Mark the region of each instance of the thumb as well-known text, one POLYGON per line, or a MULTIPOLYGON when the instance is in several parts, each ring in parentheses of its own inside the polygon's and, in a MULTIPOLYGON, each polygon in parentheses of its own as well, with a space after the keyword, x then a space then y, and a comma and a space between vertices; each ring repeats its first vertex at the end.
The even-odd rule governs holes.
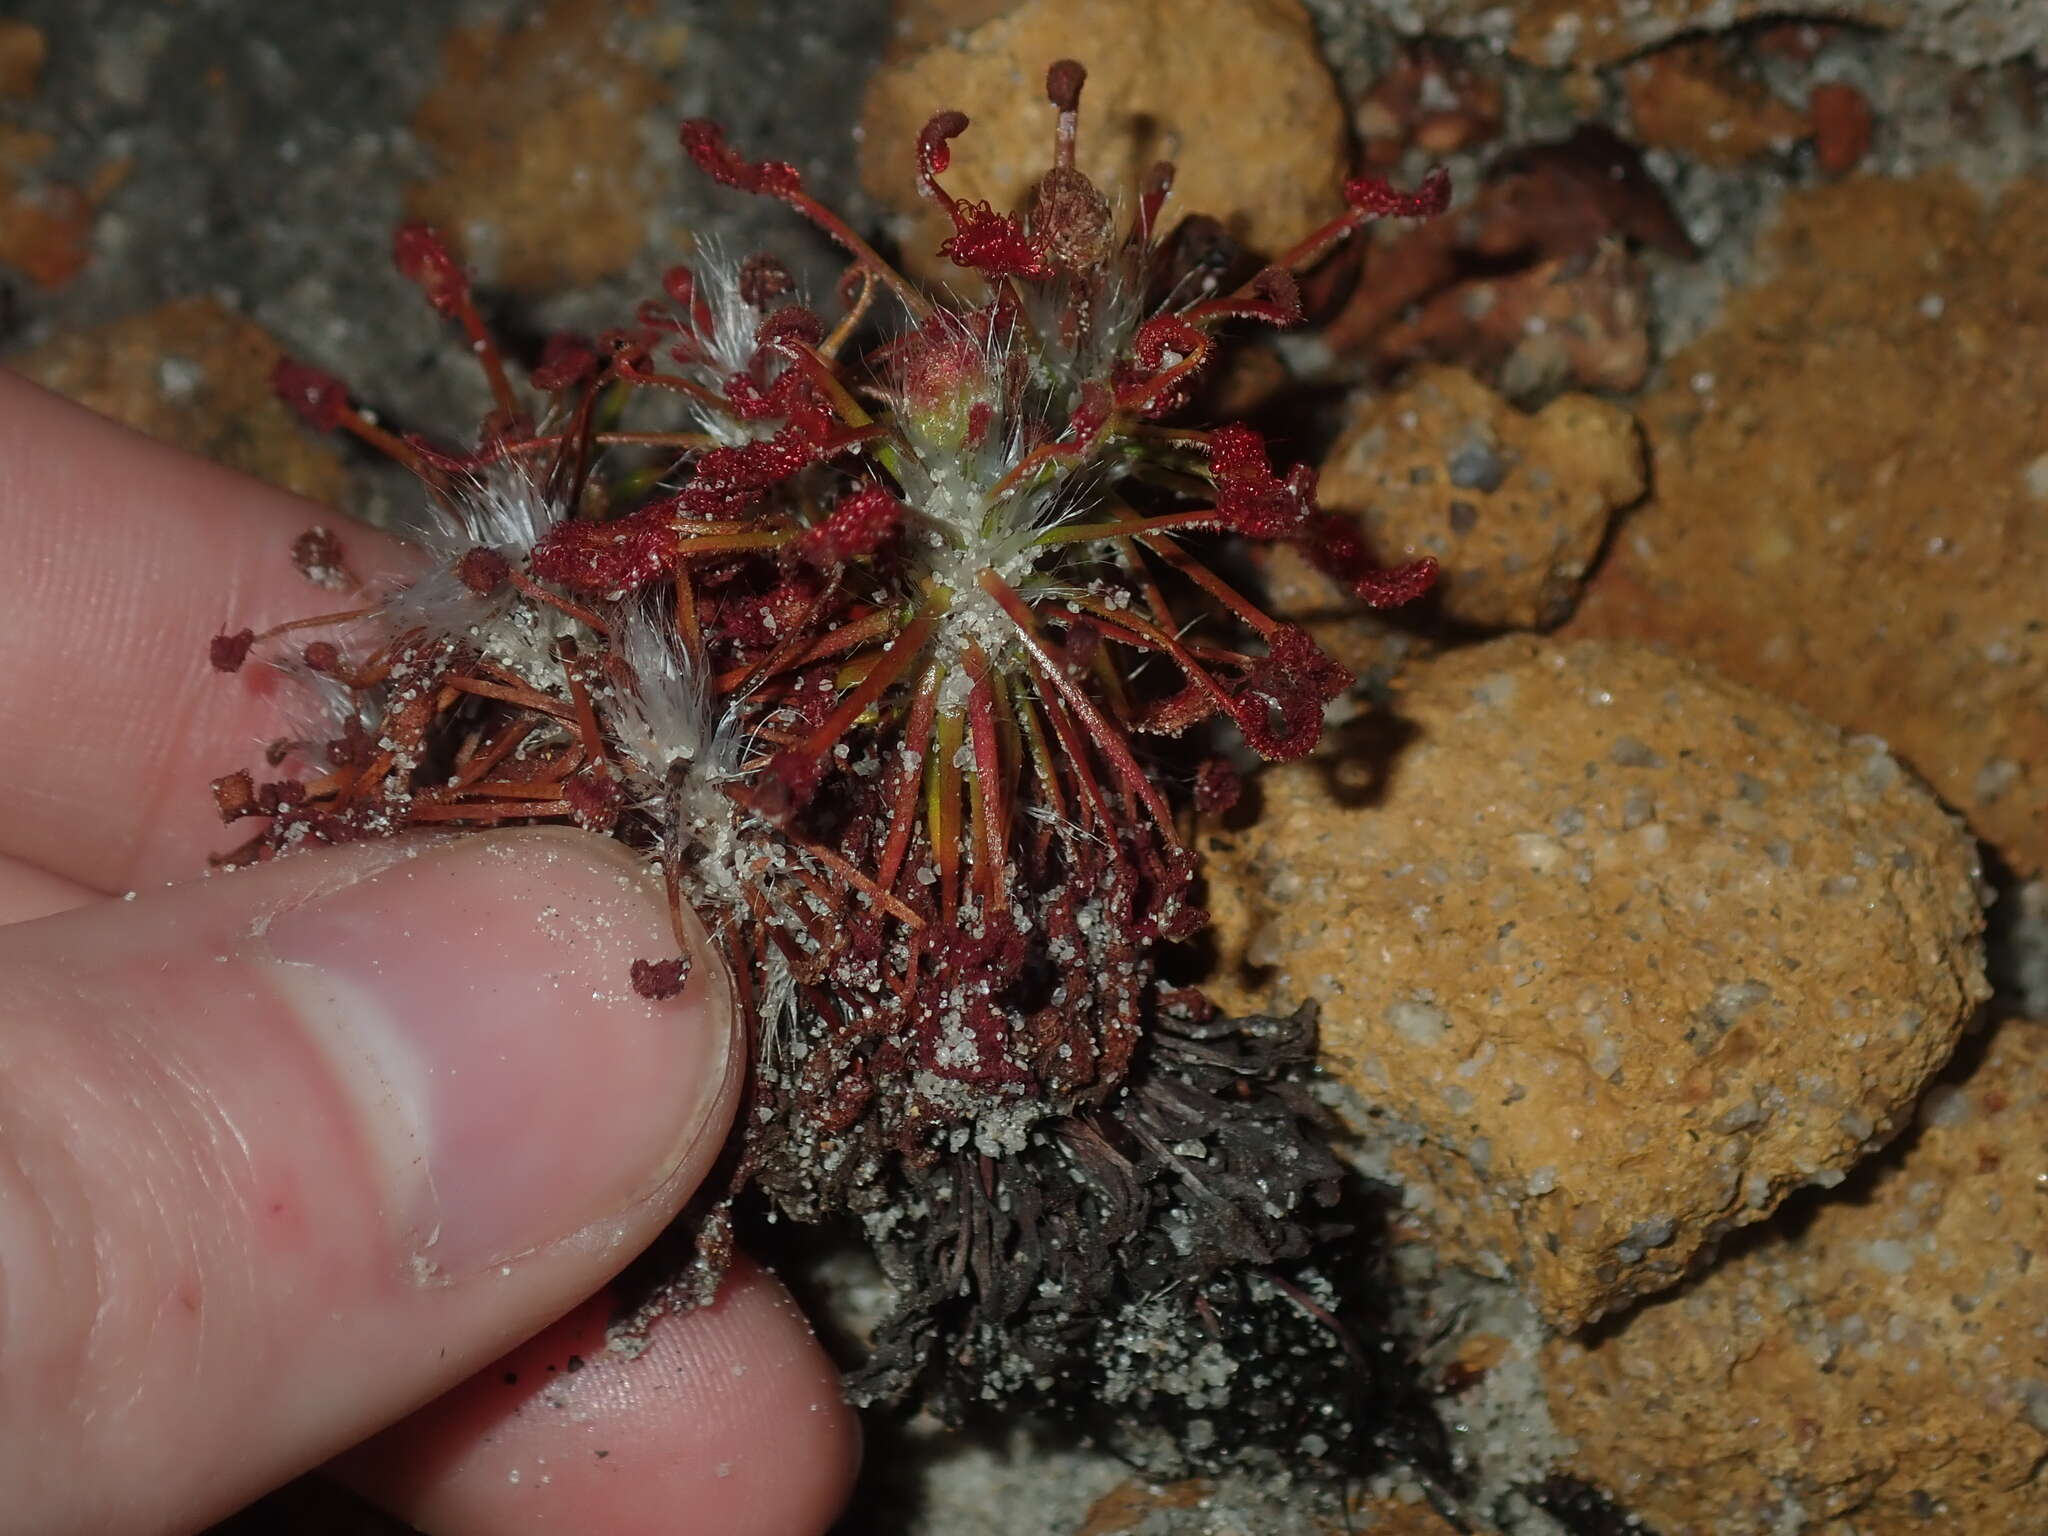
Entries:
POLYGON ((743 1069, 727 982, 696 928, 694 972, 681 995, 656 1003, 633 992, 630 964, 675 953, 665 909, 635 862, 615 844, 557 828, 415 843, 369 843, 305 854, 167 892, 0 929, 0 1378, 0 1530, 124 1533, 196 1527, 411 1410, 569 1309, 650 1242, 717 1158, 743 1069))

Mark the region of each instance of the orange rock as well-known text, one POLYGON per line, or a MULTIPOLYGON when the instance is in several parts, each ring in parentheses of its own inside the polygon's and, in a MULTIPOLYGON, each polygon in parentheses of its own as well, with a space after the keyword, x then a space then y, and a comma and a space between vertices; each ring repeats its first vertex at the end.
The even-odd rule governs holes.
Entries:
POLYGON ((1752 45, 1760 55, 1782 58, 1801 63, 1809 63, 1819 54, 1823 47, 1843 30, 1840 25, 1801 20, 1764 24, 1750 33, 1752 45))
POLYGON ((1374 675, 1391 677, 1399 672, 1409 655, 1433 649, 1432 642, 1378 612, 1366 608, 1341 585, 1320 570, 1293 544, 1256 546, 1249 554, 1260 574, 1260 590, 1265 610, 1306 630, 1321 648, 1361 679, 1374 675))
POLYGON ((1381 359, 1445 358, 1492 370, 1503 388, 1517 398, 1537 398, 1567 386, 1623 393, 1642 385, 1649 368, 1648 306, 1640 272, 1618 242, 1609 241, 1584 262, 1553 259, 1506 275, 1461 281, 1431 296, 1410 320, 1388 327, 1370 349, 1381 359))
POLYGON ((892 15, 888 56, 891 61, 951 40, 1018 7, 1022 0, 896 0, 892 15))
POLYGON ((1200 1478, 1157 1485, 1135 1479, 1115 1487, 1093 1505, 1076 1536, 1224 1536, 1228 1533, 1285 1531, 1333 1536, 1453 1536, 1453 1528, 1425 1504, 1379 1499, 1349 1501, 1344 1514, 1320 1517, 1303 1511, 1301 1495, 1267 1494, 1238 1484, 1219 1486, 1200 1478))
POLYGON ((1354 119, 1367 164, 1384 170, 1396 165, 1407 148, 1416 147, 1435 157, 1456 153, 1493 140, 1499 134, 1505 107, 1505 94, 1499 78, 1478 68, 1462 50, 1426 40, 1406 47, 1362 99, 1354 119))
POLYGON ((1642 164, 1637 149, 1604 128, 1584 124, 1566 139, 1518 149, 1496 162, 1470 201, 1456 211, 1425 221, 1372 250, 1362 280, 1319 337, 1332 353, 1369 359, 1375 366, 1427 358, 1485 371, 1516 398, 1533 398, 1566 386, 1629 392, 1641 384, 1649 366, 1647 282, 1625 245, 1637 240, 1681 257, 1697 254, 1682 223, 1642 164))
POLYGON ((1627 66, 1622 73, 1623 88, 1638 139, 1646 145, 1668 149, 1712 165, 1733 166, 1772 150, 1787 148, 1810 131, 1804 114, 1774 98, 1761 84, 1737 75, 1716 42, 1695 42, 1664 48, 1627 66))
POLYGON ((1395 707, 1346 728, 1333 756, 1266 770, 1254 781, 1261 809, 1248 831, 1202 833, 1219 964, 1204 987, 1232 1012, 1320 1003, 1325 1065, 1364 1105, 1365 1125, 1452 1260, 1522 1282, 1548 1323, 1571 1330, 1671 1284, 1727 1230, 1761 1220, 1801 1185, 1831 1181, 1891 1134, 1984 995, 1975 845, 1875 741, 1845 739, 1801 709, 1632 645, 1553 643, 1516 635, 1411 666, 1395 707))
POLYGON ((1192 1479, 1160 1485, 1133 1479, 1112 1489, 1093 1504, 1076 1536, 1132 1536, 1153 1516, 1163 1511, 1183 1511, 1198 1507, 1208 1498, 1214 1487, 1208 1480, 1192 1479))
POLYGON ((126 174, 124 164, 112 165, 92 188, 85 189, 47 179, 38 172, 56 146, 49 136, 0 123, 0 264, 13 268, 42 288, 58 288, 72 280, 87 263, 98 201, 126 174))
POLYGON ((2048 1310, 2048 1236, 2041 1217, 2048 1155, 2048 1023, 2020 1019, 2001 1024, 1966 1075, 1951 1073, 1922 1102, 1917 1134, 1835 1195, 1816 1200, 1668 1300, 1653 1302, 1597 1342, 1554 1344, 1546 1360, 1552 1418, 1581 1447, 1572 1469, 1607 1488, 1662 1536, 1705 1536, 1794 1529, 1827 1536, 1917 1536, 1936 1529, 1978 1536, 2037 1536, 2044 1526, 2040 1469, 2048 1455, 2048 1359, 2042 1341, 2048 1310))
POLYGON ((1044 95, 1045 68, 1062 57, 1077 57, 1090 71, 1082 102, 1077 162, 1107 195, 1128 205, 1143 172, 1164 157, 1179 169, 1166 220, 1197 212, 1220 218, 1233 236, 1259 251, 1275 252, 1339 211, 1348 153, 1345 111, 1299 0, 1216 0, 1194 7, 1171 0, 1027 0, 1006 13, 881 70, 870 83, 862 116, 861 178, 866 189, 897 216, 905 268, 918 276, 958 284, 966 275, 936 252, 952 226, 916 189, 917 134, 937 109, 965 110, 973 123, 952 145, 953 160, 944 182, 951 193, 1010 210, 1050 165, 1055 116, 1044 95))
POLYGON ((1809 113, 1812 121, 1817 165, 1823 174, 1833 177, 1845 176, 1859 165, 1871 146, 1875 119, 1867 98, 1854 86, 1839 82, 1816 84, 1809 95, 1809 113))
POLYGON ((1808 21, 1830 18, 1871 28, 1896 28, 1909 46, 1973 66, 2016 59, 2040 49, 2044 37, 2040 8, 2013 0, 1807 0, 1790 6, 1783 0, 1515 0, 1403 0, 1380 8, 1406 29, 1450 36, 1487 38, 1540 65, 1590 69, 1622 61, 1678 36, 1727 30, 1757 19, 1794 15, 1808 21))
MULTIPOLYGON (((1682 35, 1731 28, 1758 17, 1784 13, 1788 8, 1777 0, 1520 0, 1510 7, 1495 0, 1408 0, 1403 9, 1425 28, 1460 36, 1479 35, 1499 38, 1518 56, 1544 66, 1576 65, 1585 70, 1616 63, 1682 35)), ((1908 0, 1811 0, 1792 8, 1802 17, 1836 16, 1873 26, 1888 26, 1915 16, 1908 0)), ((1972 0, 1958 6, 1923 7, 1927 24, 1915 31, 1938 33, 1945 27, 1966 28, 1954 12, 1972 10, 1972 0)), ((2011 30, 2025 34, 2024 11, 2014 13, 2011 30)))
POLYGON ((0 121, 0 174, 22 174, 35 171, 55 149, 55 141, 49 135, 20 128, 0 121))
POLYGON ((613 8, 569 0, 551 0, 531 22, 513 29, 493 23, 453 29, 444 43, 441 82, 421 104, 411 128, 442 165, 440 175, 406 190, 407 213, 439 228, 488 282, 527 292, 545 292, 591 282, 625 268, 642 249, 654 189, 642 153, 641 120, 659 97, 659 84, 616 39, 617 29, 637 24, 613 8))
POLYGON ((1569 613, 1614 509, 1634 501, 1644 490, 1643 451, 1628 411, 1586 395, 1560 395, 1532 417, 1517 410, 1472 376, 1450 367, 1424 367, 1396 392, 1360 397, 1320 473, 1319 498, 1326 508, 1354 514, 1366 528, 1368 545, 1383 562, 1431 554, 1443 567, 1439 601, 1446 616, 1459 623, 1491 628, 1552 627, 1569 613))
POLYGON ((179 300, 86 332, 61 336, 9 363, 37 383, 148 434, 331 506, 343 500, 348 480, 335 448, 305 431, 270 389, 269 375, 282 350, 263 329, 210 298, 179 300))
POLYGON ((1445 1391, 1455 1393, 1490 1371, 1506 1357, 1511 1346, 1509 1340, 1493 1333, 1477 1332, 1460 1339, 1444 1372, 1442 1385, 1445 1391))
POLYGON ((26 101, 35 95, 40 73, 47 56, 47 43, 40 29, 25 21, 0 19, 0 97, 26 101))
POLYGON ((95 210, 90 199, 78 188, 56 182, 22 186, 0 172, 0 264, 13 268, 41 288, 58 288, 73 280, 88 262, 95 210))
POLYGON ((1718 326, 1666 364, 1664 379, 1637 407, 1652 452, 1651 495, 1622 525, 1566 633, 1640 638, 1802 703, 1845 728, 1882 735, 2023 875, 2048 869, 2048 456, 2041 409, 2048 388, 2048 180, 2018 180, 1991 206, 1945 173, 1911 181, 1857 180, 1791 195, 1760 253, 1767 280, 1731 299, 1718 326))

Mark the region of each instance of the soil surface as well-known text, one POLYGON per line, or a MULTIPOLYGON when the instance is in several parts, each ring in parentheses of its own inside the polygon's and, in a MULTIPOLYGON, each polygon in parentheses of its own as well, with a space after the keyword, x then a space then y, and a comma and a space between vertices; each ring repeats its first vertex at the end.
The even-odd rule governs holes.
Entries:
MULTIPOLYGON (((1314 573, 1266 567, 1274 607, 1308 627, 1360 677, 1339 707, 1397 719, 1403 690, 1505 630, 1646 644, 1807 708, 1964 818, 1949 835, 1984 855, 1992 973, 2007 1017, 2048 1018, 2048 440, 2040 392, 2048 61, 2037 7, 1993 0, 1821 3, 1788 22, 1747 1, 1609 0, 1515 8, 1462 0, 1243 0, 1231 7, 1118 6, 1112 0, 5 0, 0 18, 0 360, 139 428, 380 523, 405 517, 410 479, 306 430, 268 395, 265 378, 282 352, 341 376, 387 419, 408 430, 459 436, 488 406, 480 377, 418 294, 391 269, 391 232, 404 219, 440 224, 478 277, 492 325, 529 361, 556 328, 595 329, 628 314, 697 245, 782 257, 814 293, 838 271, 831 247, 779 205, 708 187, 676 148, 685 117, 708 115, 747 155, 788 158, 809 188, 883 245, 911 236, 919 204, 877 188, 862 123, 915 129, 924 92, 1043 67, 1000 51, 1019 35, 1086 59, 1094 37, 1160 99, 1121 148, 1169 129, 1183 159, 1224 154, 1236 236, 1256 240, 1263 198, 1334 196, 1331 172, 1452 176, 1452 214, 1360 242, 1368 278, 1352 297, 1355 251, 1304 298, 1322 329, 1258 345, 1215 382, 1378 537, 1443 557, 1458 581, 1418 623, 1330 610, 1314 573), (1228 86, 1242 38, 1212 20, 1261 16, 1308 63, 1248 129, 1228 86), (1281 189, 1260 143, 1308 122, 1317 187, 1281 189), (1147 26, 1202 66, 1151 80, 1138 64, 1164 55, 1147 26), (1361 433, 1401 440, 1348 472, 1342 453, 1361 433)), ((1414 1144, 1351 1149, 1360 1169, 1412 1185, 1393 1238, 1401 1310, 1466 1480, 1474 1530, 1565 1536, 1601 1525, 1596 1498, 1552 1473, 1640 1490, 1708 1443, 1704 1463, 1761 1464, 1716 1393, 1723 1362, 1667 1331, 1791 1286, 1825 1324, 1770 1346, 1803 1360, 1848 1311, 1905 1320, 1950 1394, 1929 1410, 1957 1453, 2048 1432, 2048 1386, 1986 1373, 1953 1385, 1964 1326, 1896 1276, 1842 1281, 1824 1241, 1883 1256, 1924 1227, 1947 1246, 1988 1243, 1922 1183, 2002 1176, 1945 1128, 1990 1090, 1956 1074, 1917 1101, 1922 1135, 1812 1190, 1665 1295, 1574 1343, 1544 1306, 1433 1228, 1414 1144), (1697 1396, 1645 1405, 1656 1363, 1672 1358, 1702 1382, 1697 1396)), ((976 1436, 877 1419, 863 1487, 838 1536, 1321 1536, 1337 1529, 1436 1532, 1422 1489, 1398 1464, 1342 1493, 1219 1483, 1156 1488, 1095 1452, 1007 1425, 976 1436)), ((1881 1456, 1848 1423, 1863 1402, 1824 1364, 1797 1377, 1802 1419, 1770 1431, 1827 1479, 1795 1488, 1799 1466, 1741 1491, 1776 1531, 1904 1530, 1944 1496, 1918 1460, 1886 1441, 1881 1456), (1869 1523, 1825 1523, 1868 1493, 1869 1523), (1803 1426, 1840 1423, 1842 1435, 1815 1450, 1803 1426)), ((218 1528, 233 1536, 396 1536, 401 1527, 308 1479, 218 1528)), ((874 1278, 851 1249, 781 1255, 829 1335, 855 1337, 880 1308, 874 1278)), ((1974 1297, 2039 1307, 2014 1278, 1966 1256, 1974 1297)), ((1713 1509, 1659 1504, 1657 1528, 1748 1535, 1713 1509)), ((1576 1186, 1548 1152, 1515 1177, 1537 1199, 1576 1186)), ((2034 1083, 2043 1059, 2010 1025, 1990 1054, 2034 1083)), ((1686 1228, 1686 1255, 1732 1225, 1706 1203, 1686 1228)), ((1862 1377, 1873 1396, 1893 1394, 1889 1355, 1862 1377)), ((1914 1062, 1898 1119, 1940 1061, 1914 1062)))

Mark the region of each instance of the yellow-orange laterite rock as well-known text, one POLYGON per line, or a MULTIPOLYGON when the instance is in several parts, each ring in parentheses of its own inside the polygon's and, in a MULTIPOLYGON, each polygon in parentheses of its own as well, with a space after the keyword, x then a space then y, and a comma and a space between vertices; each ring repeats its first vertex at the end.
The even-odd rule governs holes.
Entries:
POLYGON ((1597 1343, 1554 1343, 1546 1361, 1552 1419, 1580 1445, 1572 1469, 1605 1486, 1663 1536, 1707 1536, 1798 1527, 1827 1536, 1916 1536, 1935 1529, 1977 1536, 2036 1536, 2044 1527, 2040 1470, 2048 1451, 2048 1220, 2048 1022, 2014 1018, 1972 1044, 1919 1107, 1917 1129, 1833 1194, 1803 1201, 1793 1224, 1742 1246, 1696 1283, 1647 1306, 1597 1343))
POLYGON ((1203 833, 1221 962, 1211 992, 1227 1010, 1319 1001, 1325 1065, 1355 1093, 1410 1199, 1452 1259, 1521 1281, 1551 1325, 1572 1330, 1670 1285, 1727 1231, 1762 1219, 1801 1186, 1830 1184, 1898 1128, 1984 994, 1975 844, 1878 741, 1845 737, 1799 708, 1636 646, 1509 637, 1413 667, 1395 706, 1353 722, 1325 756, 1268 770, 1256 782, 1262 805, 1249 831, 1203 833))
POLYGON ((898 215, 904 266, 916 276, 960 285, 973 278, 936 253, 952 228, 941 211, 915 194, 915 143, 925 121, 941 108, 967 112, 972 126, 953 143, 947 190, 1007 211, 1017 206, 1047 169, 1056 117, 1043 92, 1047 62, 1074 55, 1088 66, 1076 163, 1108 196, 1127 199, 1154 162, 1172 159, 1179 171, 1165 222, 1194 211, 1219 218, 1236 239, 1269 255, 1341 211, 1348 152, 1345 109, 1299 0, 1214 0, 1194 7, 1171 0, 1029 0, 964 31, 943 32, 933 44, 884 68, 869 86, 862 121, 862 181, 871 195, 898 215))

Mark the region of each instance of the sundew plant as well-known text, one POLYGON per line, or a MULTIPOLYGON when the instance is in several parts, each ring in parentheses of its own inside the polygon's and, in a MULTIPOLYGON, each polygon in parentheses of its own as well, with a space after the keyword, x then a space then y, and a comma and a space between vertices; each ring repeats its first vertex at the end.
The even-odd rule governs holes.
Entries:
MULTIPOLYGON (((1300 1391, 1302 1358, 1336 1369, 1328 1284, 1309 1264, 1338 1177, 1302 1087, 1315 1050, 1309 1019, 1228 1021, 1158 975, 1159 946, 1199 931, 1191 818, 1235 798, 1219 728, 1269 760, 1307 754, 1351 674, 1216 573, 1209 558, 1232 538, 1293 543, 1370 606, 1400 605, 1430 585, 1432 564, 1376 565, 1349 520, 1318 508, 1311 471, 1277 471, 1254 430, 1186 419, 1225 325, 1297 323, 1297 279, 1370 218, 1440 212, 1448 191, 1438 175, 1411 194, 1356 180, 1341 214, 1241 282, 1168 225, 1173 168, 1157 165, 1130 197, 1127 225, 1074 162, 1084 70, 1067 60, 1048 70, 1050 167, 1017 213, 951 195, 943 180, 964 115, 938 112, 917 140, 919 187, 953 222, 943 250, 979 298, 940 300, 915 288, 781 163, 747 161, 705 120, 683 124, 682 146, 715 182, 788 204, 851 257, 829 305, 808 303, 777 260, 705 254, 617 330, 551 340, 521 385, 483 322, 466 275, 431 229, 401 229, 395 259, 480 359, 496 405, 467 447, 387 431, 329 376, 286 362, 275 384, 311 423, 359 435, 416 471, 433 506, 415 579, 363 584, 327 532, 298 541, 301 569, 352 594, 348 612, 214 641, 215 665, 282 667, 304 685, 307 726, 213 788, 225 818, 261 824, 228 863, 402 831, 566 822, 627 843, 702 920, 730 968, 752 1029, 748 1097, 722 1185, 693 1217, 694 1263, 669 1300, 705 1295, 730 1255, 732 1202, 754 1190, 782 1217, 859 1219, 898 1295, 852 1385, 863 1400, 912 1398, 953 1414, 977 1399, 1114 1405, 1125 1448, 1159 1462, 1213 1460, 1239 1441, 1225 1414, 1313 1456, 1346 1434, 1341 1395, 1300 1391)), ((657 1000, 685 985, 682 952, 637 961, 632 986, 657 1000)))

